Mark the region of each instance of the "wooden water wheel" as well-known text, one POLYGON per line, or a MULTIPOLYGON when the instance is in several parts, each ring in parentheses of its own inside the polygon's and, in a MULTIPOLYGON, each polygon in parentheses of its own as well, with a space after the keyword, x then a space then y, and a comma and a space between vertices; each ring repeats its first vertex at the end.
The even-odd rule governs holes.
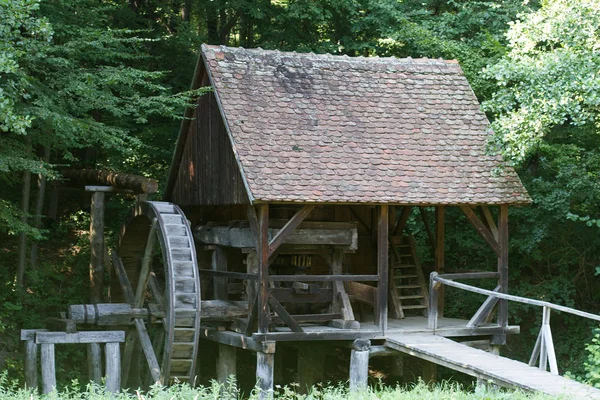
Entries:
POLYGON ((122 377, 123 386, 127 385, 133 357, 141 345, 152 382, 158 382, 165 385, 175 381, 194 383, 200 324, 200 285, 197 261, 193 238, 189 223, 179 207, 168 202, 141 202, 135 209, 131 219, 122 230, 118 250, 112 254, 114 269, 118 278, 118 288, 111 288, 113 301, 129 303, 134 309, 148 309, 147 317, 134 318, 135 328, 128 333, 123 356, 122 377))

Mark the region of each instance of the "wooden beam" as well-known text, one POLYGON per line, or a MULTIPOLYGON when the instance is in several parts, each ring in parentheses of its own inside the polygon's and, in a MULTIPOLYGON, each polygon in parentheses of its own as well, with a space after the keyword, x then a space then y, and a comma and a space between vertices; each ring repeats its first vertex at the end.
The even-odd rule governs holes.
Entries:
POLYGON ((104 204, 105 196, 103 192, 95 192, 92 194, 91 207, 90 235, 90 263, 89 268, 91 291, 90 299, 92 304, 101 303, 103 298, 104 258, 104 212, 105 208, 104 204))
POLYGON ((135 294, 134 307, 138 308, 142 306, 145 299, 145 294, 151 270, 152 258, 155 244, 157 236, 156 233, 158 223, 158 219, 154 218, 149 232, 143 257, 141 269, 135 294))
MULTIPOLYGON (((419 207, 420 214, 424 225, 427 236, 433 251, 434 256, 437 252, 436 248, 437 244, 436 239, 431 228, 427 211, 424 207, 419 207)), ((436 228, 437 230, 437 225, 436 228)))
POLYGON ((401 235, 404 229, 411 214, 412 208, 411 206, 404 206, 400 217, 397 223, 394 228, 392 235, 392 236, 396 236, 401 235))
POLYGON ((249 224, 254 240, 254 245, 256 249, 257 253, 258 251, 259 226, 259 225, 255 207, 251 206, 247 206, 247 213, 249 224))
POLYGON ((488 207, 486 206, 480 206, 481 210, 488 227, 490 230, 495 239, 498 240, 498 238, 499 232, 493 217, 488 207))
POLYGON ((367 224, 364 220, 358 213, 354 208, 354 206, 350 206, 349 208, 352 214, 357 220, 369 233, 372 231, 372 227, 367 224))
POLYGON ((488 243, 492 248, 496 254, 500 257, 500 248, 499 244, 496 240, 491 232, 487 228, 475 213, 471 207, 461 205, 460 207, 470 223, 474 226, 477 231, 488 243))
MULTIPOLYGON (((479 326, 483 322, 484 322, 487 317, 492 311, 495 306, 499 300, 496 296, 489 296, 480 307, 469 321, 466 326, 470 328, 474 328, 479 326)), ((500 289, 500 286, 498 286, 493 290, 497 293, 500 289)))
POLYGON ((270 305, 288 327, 294 332, 303 332, 303 330, 290 314, 284 308, 275 297, 271 295, 269 298, 269 303, 270 305))
MULTIPOLYGON (((499 247, 498 258, 498 272, 500 273, 499 284, 501 293, 508 293, 508 248, 509 244, 508 229, 508 205, 500 205, 499 210, 499 216, 498 226, 499 232, 498 243, 499 247)), ((498 311, 498 322, 500 326, 505 327, 508 325, 508 300, 500 300, 498 311)))
MULTIPOLYGON (((444 206, 436 206, 435 217, 436 221, 435 226, 435 236, 436 240, 435 253, 435 271, 443 275, 445 268, 445 210, 444 206)), ((440 287, 438 294, 438 313, 440 317, 444 317, 445 292, 444 287, 440 287)))
POLYGON ((310 213, 316 206, 311 204, 312 205, 306 205, 296 212, 296 214, 288 221, 284 227, 277 232, 277 233, 269 243, 269 255, 272 255, 286 239, 298 226, 310 213))
POLYGON ((268 265, 270 252, 269 249, 268 226, 269 214, 269 204, 261 204, 257 206, 257 215, 259 224, 258 245, 258 296, 258 307, 257 311, 258 325, 258 333, 268 333, 268 323, 269 309, 268 305, 269 295, 269 276, 268 265))
POLYGON ((388 283, 389 268, 388 245, 388 237, 389 233, 388 224, 388 205, 381 205, 378 207, 377 244, 377 264, 379 279, 377 290, 377 309, 375 313, 376 319, 376 323, 381 331, 385 333, 387 329, 388 299, 388 283))

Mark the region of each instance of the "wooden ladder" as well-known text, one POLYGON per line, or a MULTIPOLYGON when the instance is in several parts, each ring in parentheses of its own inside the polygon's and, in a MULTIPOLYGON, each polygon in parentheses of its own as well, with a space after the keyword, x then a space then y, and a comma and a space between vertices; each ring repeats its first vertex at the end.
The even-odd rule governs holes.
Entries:
POLYGON ((390 236, 389 239, 391 257, 389 279, 389 292, 392 312, 396 318, 404 318, 407 311, 415 310, 420 311, 422 315, 427 316, 428 304, 429 300, 427 287, 419 260, 416 255, 414 240, 413 236, 390 236))

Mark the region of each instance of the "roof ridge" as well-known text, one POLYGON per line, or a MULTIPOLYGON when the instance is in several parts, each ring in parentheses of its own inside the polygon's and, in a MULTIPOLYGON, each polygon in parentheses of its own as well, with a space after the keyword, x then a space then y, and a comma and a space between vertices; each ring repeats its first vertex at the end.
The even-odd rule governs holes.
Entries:
POLYGON ((353 62, 372 62, 375 60, 381 63, 387 63, 394 62, 404 64, 414 63, 417 64, 442 65, 456 65, 460 63, 455 59, 450 60, 439 58, 434 58, 424 57, 414 58, 410 56, 401 58, 392 56, 382 57, 377 55, 373 56, 349 56, 346 54, 337 55, 329 53, 314 53, 313 51, 306 53, 291 51, 284 51, 276 49, 264 49, 260 47, 253 48, 233 47, 222 45, 211 45, 203 44, 202 48, 225 51, 254 53, 257 55, 272 55, 314 58, 325 58, 333 61, 346 62, 350 61, 353 62))

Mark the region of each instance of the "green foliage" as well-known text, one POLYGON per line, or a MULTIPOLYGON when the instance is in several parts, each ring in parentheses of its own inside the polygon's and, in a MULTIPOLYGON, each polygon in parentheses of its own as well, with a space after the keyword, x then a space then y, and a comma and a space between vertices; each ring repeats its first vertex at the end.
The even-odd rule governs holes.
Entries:
POLYGON ((521 16, 522 20, 513 21, 507 34, 510 51, 500 62, 488 68, 487 74, 495 79, 499 87, 491 100, 484 105, 496 116, 493 125, 496 135, 496 145, 502 149, 507 157, 516 161, 521 161, 556 127, 567 126, 598 130, 597 120, 600 109, 600 79, 597 72, 600 68, 600 57, 598 53, 600 42, 597 32, 600 28, 600 6, 596 0, 548 0, 538 11, 521 16))
POLYGON ((585 382, 598 388, 600 388, 600 330, 596 330, 596 332, 592 340, 592 342, 586 345, 586 349, 588 354, 587 362, 584 363, 586 373, 585 374, 585 382))
MULTIPOLYGON (((345 387, 315 387, 307 394, 301 394, 289 387, 278 388, 272 397, 276 400, 340 400, 344 399, 359 400, 406 400, 418 398, 425 400, 429 399, 442 400, 502 400, 507 399, 522 400, 529 399, 536 400, 549 399, 549 396, 538 394, 528 394, 517 391, 503 391, 497 390, 489 391, 482 388, 473 393, 466 391, 458 385, 452 385, 444 383, 431 387, 421 382, 411 387, 389 387, 379 386, 364 392, 350 393, 345 387)), ((19 389, 17 385, 12 384, 6 379, 6 375, 0 375, 0 397, 7 400, 35 400, 39 399, 58 400, 106 400, 110 399, 119 400, 168 400, 173 399, 206 400, 223 399, 232 400, 240 398, 238 392, 227 389, 233 387, 230 383, 223 385, 213 382, 211 386, 193 388, 185 384, 181 384, 168 387, 154 386, 146 393, 141 392, 113 394, 108 393, 101 387, 91 383, 83 390, 79 390, 77 382, 59 393, 55 392, 45 396, 23 389, 19 389)), ((248 398, 253 400, 260 398, 256 389, 248 398)))

